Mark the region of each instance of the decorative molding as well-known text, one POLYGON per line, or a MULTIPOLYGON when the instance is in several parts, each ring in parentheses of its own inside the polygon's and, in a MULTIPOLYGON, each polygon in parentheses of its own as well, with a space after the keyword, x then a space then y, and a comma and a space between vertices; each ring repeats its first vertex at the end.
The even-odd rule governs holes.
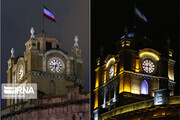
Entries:
POLYGON ((45 51, 44 56, 47 56, 52 53, 58 53, 63 56, 67 61, 69 57, 63 52, 59 50, 50 50, 46 52, 45 51))

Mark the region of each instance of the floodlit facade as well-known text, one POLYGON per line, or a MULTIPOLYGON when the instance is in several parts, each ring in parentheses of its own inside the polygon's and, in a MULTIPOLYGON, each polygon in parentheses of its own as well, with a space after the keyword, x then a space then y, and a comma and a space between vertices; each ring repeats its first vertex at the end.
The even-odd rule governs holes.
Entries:
POLYGON ((162 117, 167 118, 172 116, 176 118, 180 114, 179 112, 180 96, 174 96, 174 88, 175 84, 174 77, 174 68, 175 62, 172 57, 173 55, 173 50, 168 47, 167 48, 164 53, 159 53, 156 49, 151 48, 149 39, 147 39, 144 35, 137 33, 127 33, 123 36, 122 36, 118 43, 119 49, 117 54, 115 55, 110 54, 105 57, 101 55, 97 60, 97 67, 95 70, 96 73, 94 89, 94 110, 93 112, 94 120, 107 120, 114 119, 112 120, 124 119, 129 120, 136 119, 150 119, 162 117), (173 112, 169 111, 165 112, 167 109, 171 109, 174 108, 173 112), (158 104, 155 104, 158 100, 159 106, 155 106, 158 104), (163 104, 166 107, 162 107, 163 104), (163 111, 159 111, 160 108, 163 111), (168 94, 168 98, 166 94, 168 94))
POLYGON ((16 57, 14 53, 14 49, 11 50, 11 56, 8 61, 7 80, 8 83, 36 83, 38 92, 38 98, 34 100, 26 99, 20 99, 16 98, 7 100, 7 108, 3 109, 1 113, 3 119, 9 119, 18 120, 22 119, 31 120, 35 120, 37 119, 42 120, 46 119, 51 120, 57 119, 68 120, 85 120, 89 119, 89 101, 90 97, 89 93, 84 92, 82 87, 84 82, 83 77, 83 63, 81 55, 81 49, 78 44, 78 38, 76 35, 74 39, 74 44, 71 49, 71 56, 65 51, 61 49, 60 45, 60 41, 48 33, 43 32, 36 35, 34 35, 35 30, 31 27, 31 36, 29 40, 25 43, 26 49, 24 52, 24 56, 20 56, 16 57))

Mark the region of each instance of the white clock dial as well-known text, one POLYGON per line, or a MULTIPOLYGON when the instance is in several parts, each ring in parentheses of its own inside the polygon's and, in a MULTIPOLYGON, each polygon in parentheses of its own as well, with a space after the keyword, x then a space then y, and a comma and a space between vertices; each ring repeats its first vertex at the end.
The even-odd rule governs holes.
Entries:
POLYGON ((155 70, 155 65, 153 61, 149 59, 147 59, 142 62, 142 66, 143 70, 147 73, 153 73, 155 70))
POLYGON ((19 67, 18 74, 20 81, 22 79, 23 75, 23 67, 21 67, 23 66, 19 67))
POLYGON ((49 63, 49 68, 51 72, 57 73, 61 73, 64 69, 64 64, 62 60, 58 58, 54 58, 50 60, 49 63))
POLYGON ((114 73, 114 66, 112 65, 109 70, 109 78, 111 79, 113 77, 114 73))

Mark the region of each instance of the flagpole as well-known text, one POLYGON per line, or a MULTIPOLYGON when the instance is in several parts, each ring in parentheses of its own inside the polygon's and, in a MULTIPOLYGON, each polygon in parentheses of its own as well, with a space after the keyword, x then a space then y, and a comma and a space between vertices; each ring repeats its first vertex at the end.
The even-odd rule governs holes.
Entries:
POLYGON ((134 27, 133 25, 134 29, 134 35, 135 33, 136 28, 136 24, 135 11, 136 5, 136 1, 134 1, 134 11, 133 12, 134 16, 133 14, 134 18, 134 27))
POLYGON ((44 32, 44 6, 43 9, 43 31, 41 32, 44 32))
POLYGON ((43 18, 43 28, 42 32, 44 32, 44 15, 43 18))

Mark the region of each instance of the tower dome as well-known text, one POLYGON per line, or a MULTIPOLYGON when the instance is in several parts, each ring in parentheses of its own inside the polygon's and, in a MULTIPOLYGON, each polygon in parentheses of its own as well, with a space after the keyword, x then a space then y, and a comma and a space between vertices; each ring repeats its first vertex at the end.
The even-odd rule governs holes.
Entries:
POLYGON ((54 38, 56 37, 51 34, 43 31, 39 33, 35 36, 38 37, 45 37, 50 38, 54 38))
POLYGON ((142 49, 148 47, 150 47, 150 39, 149 39, 144 35, 140 33, 134 32, 136 33, 132 32, 131 33, 127 33, 120 38, 120 42, 117 43, 121 45, 118 45, 120 49, 128 48, 136 50, 142 49))

